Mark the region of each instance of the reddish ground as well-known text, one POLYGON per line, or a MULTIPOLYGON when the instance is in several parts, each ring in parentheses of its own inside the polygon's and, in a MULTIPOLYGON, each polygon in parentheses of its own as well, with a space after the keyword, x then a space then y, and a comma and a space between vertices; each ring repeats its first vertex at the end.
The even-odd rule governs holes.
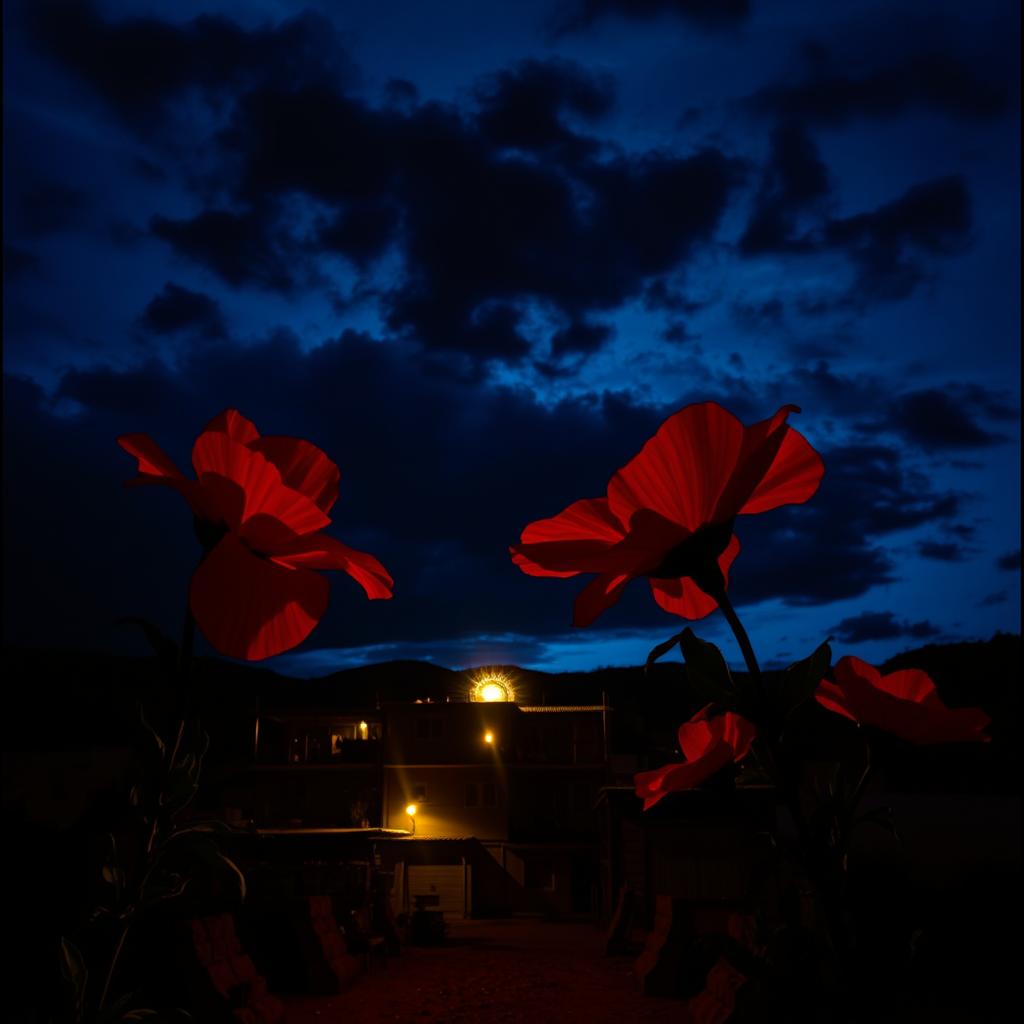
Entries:
POLYGON ((449 921, 449 943, 442 947, 406 947, 399 957, 388 959, 386 967, 375 964, 338 997, 291 1002, 288 1024, 380 1024, 384 1022, 414 1022, 418 1024, 570 1024, 577 1021, 593 1024, 677 1024, 686 1017, 682 1002, 641 996, 633 974, 633 958, 607 957, 602 954, 603 934, 590 924, 542 922, 531 918, 493 921, 449 921))

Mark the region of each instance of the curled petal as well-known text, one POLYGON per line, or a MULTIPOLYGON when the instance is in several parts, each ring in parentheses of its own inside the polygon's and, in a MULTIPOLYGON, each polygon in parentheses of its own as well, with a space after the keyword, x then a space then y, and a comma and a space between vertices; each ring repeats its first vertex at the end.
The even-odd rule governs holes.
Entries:
MULTIPOLYGON (((658 604, 667 612, 689 620, 698 620, 712 613, 718 606, 716 601, 702 590, 691 578, 685 577, 676 579, 663 579, 653 578, 649 581, 653 596, 658 604)), ((734 534, 718 560, 726 586, 728 586, 729 570, 740 550, 740 542, 734 534)))
POLYGON ((119 437, 116 443, 137 460, 139 476, 128 483, 136 485, 164 485, 176 490, 188 503, 194 513, 201 518, 215 518, 216 512, 209 496, 197 481, 187 479, 177 468, 173 462, 151 438, 144 434, 132 434, 119 437))
POLYGON ((987 741, 991 738, 982 732, 990 723, 990 717, 979 708, 949 708, 942 701, 930 677, 920 670, 904 670, 884 676, 874 667, 856 658, 846 656, 836 664, 834 671, 836 682, 822 680, 815 694, 816 700, 827 709, 857 722, 881 728, 910 742, 921 745, 956 742, 987 741))
POLYGON ((625 586, 633 577, 626 575, 618 575, 607 573, 598 576, 587 585, 577 596, 574 606, 573 625, 579 627, 588 626, 605 610, 617 603, 625 586))
POLYGON ((738 511, 743 514, 753 514, 768 511, 786 504, 800 504, 806 502, 816 493, 824 474, 825 469, 823 460, 800 433, 786 426, 782 440, 770 466, 738 511))
POLYGON ((149 476, 164 477, 175 479, 184 478, 171 459, 148 435, 139 433, 121 436, 117 440, 117 444, 128 453, 137 459, 138 473, 149 476))
POLYGON ((520 544, 509 548, 515 562, 527 575, 542 576, 570 577, 582 571, 600 571, 600 568, 588 569, 590 565, 598 564, 611 548, 622 540, 626 532, 619 521, 610 510, 606 498, 578 500, 552 518, 535 521, 523 530, 520 544))
POLYGON ((260 435, 254 424, 235 409, 226 409, 211 420, 205 427, 204 431, 224 433, 233 440, 244 445, 248 445, 259 439, 260 435))
POLYGON ((285 485, 309 498, 325 513, 329 512, 338 497, 340 473, 336 464, 318 447, 307 441, 295 438, 274 436, 260 438, 248 444, 249 448, 260 453, 276 466, 285 485))
POLYGON ((709 778, 732 760, 725 751, 717 751, 713 754, 699 760, 667 765, 653 771, 637 773, 634 777, 636 794, 644 800, 644 810, 649 809, 672 791, 693 789, 709 778))
POLYGON ((205 432, 197 440, 193 448, 193 464, 203 487, 221 496, 216 483, 218 479, 233 484, 232 495, 240 491, 245 501, 240 512, 234 500, 222 507, 224 521, 233 529, 240 530, 244 538, 246 520, 259 515, 277 520, 294 534, 301 535, 323 529, 331 520, 308 498, 283 484, 279 470, 261 454, 231 439, 225 432, 205 432))
POLYGON ((611 510, 624 523, 639 509, 651 509, 693 532, 712 520, 717 504, 731 477, 743 444, 744 428, 738 419, 716 403, 708 402, 688 406, 668 418, 634 458, 614 474, 608 486, 608 499, 611 510))
POLYGON ((303 641, 321 619, 327 608, 329 585, 325 577, 304 569, 287 568, 253 554, 234 535, 227 533, 200 565, 193 576, 190 589, 190 606, 198 626, 211 645, 223 655, 248 660, 259 660, 287 651, 303 641))
POLYGON ((290 545, 272 554, 272 560, 286 567, 321 570, 340 570, 346 572, 361 585, 370 599, 387 599, 392 597, 394 581, 382 564, 372 555, 351 548, 323 533, 300 537, 290 545))

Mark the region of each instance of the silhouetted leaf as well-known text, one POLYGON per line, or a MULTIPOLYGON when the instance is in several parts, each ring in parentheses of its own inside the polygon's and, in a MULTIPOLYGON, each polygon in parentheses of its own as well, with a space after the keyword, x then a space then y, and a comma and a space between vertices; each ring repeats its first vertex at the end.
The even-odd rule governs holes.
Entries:
POLYGON ((902 845, 903 840, 895 824, 892 808, 886 806, 872 809, 856 819, 855 824, 873 824, 882 828, 893 836, 896 841, 902 845))
POLYGON ((777 688, 777 699, 779 715, 785 716, 811 696, 831 666, 831 656, 830 637, 809 656, 788 666, 781 674, 777 688))
POLYGON ((223 853, 207 834, 186 830, 177 834, 178 842, 186 844, 190 853, 197 861, 213 868, 228 871, 237 883, 239 899, 244 901, 246 894, 246 885, 244 876, 242 872, 232 859, 223 853))
POLYGON ((160 804, 172 812, 180 810, 186 806, 192 800, 198 788, 196 777, 198 769, 195 757, 192 753, 185 755, 181 762, 172 770, 160 798, 160 804))
POLYGON ((644 670, 646 672, 650 669, 652 665, 675 647, 679 643, 682 633, 678 633, 664 642, 660 643, 653 648, 648 655, 645 663, 644 670))
POLYGON ((84 1007, 85 992, 88 978, 88 973, 84 959, 79 949, 65 937, 61 938, 61 957, 60 968, 62 978, 71 991, 76 1022, 81 1019, 84 1007))
POLYGON ((137 617, 125 617, 117 620, 116 624, 135 626, 141 629, 154 653, 164 662, 173 668, 177 664, 178 654, 178 645, 168 637, 156 626, 147 620, 137 617))
POLYGON ((679 643, 686 663, 688 686, 703 703, 717 703, 730 710, 735 709, 737 698, 735 685, 725 660, 718 648, 713 644, 697 637, 689 627, 681 633, 679 643))
POLYGON ((145 714, 144 709, 141 704, 138 707, 140 721, 145 731, 149 734, 156 746, 159 755, 161 759, 166 755, 166 744, 160 735, 156 730, 149 722, 145 714))

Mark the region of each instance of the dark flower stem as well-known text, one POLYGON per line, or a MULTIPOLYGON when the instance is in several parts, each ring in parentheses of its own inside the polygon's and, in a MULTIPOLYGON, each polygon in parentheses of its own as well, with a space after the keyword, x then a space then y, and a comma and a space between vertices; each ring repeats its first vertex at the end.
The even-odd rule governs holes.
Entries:
MULTIPOLYGON (((190 609, 187 605, 177 666, 177 672, 179 684, 180 718, 175 741, 165 766, 165 777, 169 779, 177 762, 187 723, 192 714, 193 690, 191 678, 195 635, 195 621, 190 609)), ((122 925, 119 937, 115 946, 96 1009, 101 1011, 105 1006, 120 957, 133 921, 129 916, 122 925)), ((154 814, 145 851, 145 868, 137 891, 140 896, 153 867, 155 849, 161 823, 161 816, 158 809, 154 814)))
POLYGON ((733 607, 723 587, 716 593, 710 594, 718 603, 721 610, 730 626, 741 649, 747 668, 754 680, 756 686, 760 689, 761 681, 761 672, 748 635, 733 607))

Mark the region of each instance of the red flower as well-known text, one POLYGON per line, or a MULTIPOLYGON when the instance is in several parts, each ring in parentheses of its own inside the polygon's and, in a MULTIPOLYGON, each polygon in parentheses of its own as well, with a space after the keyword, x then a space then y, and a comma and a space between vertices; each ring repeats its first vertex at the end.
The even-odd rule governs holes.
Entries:
POLYGON ((693 789, 728 764, 742 760, 746 755, 756 734, 756 727, 745 718, 732 712, 726 712, 709 720, 706 707, 678 729, 678 741, 686 762, 669 764, 654 770, 636 774, 634 778, 636 795, 644 800, 644 810, 648 809, 671 791, 693 789))
POLYGON ((786 504, 806 502, 815 492, 825 469, 822 460, 805 439, 784 421, 798 407, 785 405, 770 419, 746 428, 722 406, 710 402, 688 406, 669 417, 635 457, 611 477, 605 498, 578 500, 553 518, 530 523, 521 534, 521 543, 510 548, 515 563, 528 575, 566 577, 592 572, 598 575, 578 596, 574 608, 574 625, 585 626, 618 600, 626 584, 638 577, 648 577, 655 600, 664 610, 691 620, 709 615, 718 605, 705 591, 727 583, 729 567, 741 548, 732 528, 736 515, 764 512, 786 504))
POLYGON ((348 547, 320 531, 332 522, 327 514, 337 498, 340 473, 336 465, 319 449, 307 441, 288 437, 261 437, 253 424, 234 410, 226 410, 208 424, 193 446, 192 459, 197 479, 187 479, 147 434, 118 437, 118 444, 138 460, 139 475, 131 483, 168 485, 179 492, 194 510, 196 533, 207 552, 190 582, 190 606, 197 624, 213 647, 227 656, 252 660, 267 658, 296 646, 307 637, 326 611, 329 590, 328 579, 311 570, 341 569, 354 578, 372 599, 392 597, 393 580, 376 558, 348 547))
POLYGON ((846 656, 834 666, 835 683, 823 679, 814 695, 821 705, 854 721, 879 727, 915 744, 929 744, 976 741, 987 742, 991 738, 982 732, 990 722, 989 715, 977 708, 948 708, 942 701, 931 678, 923 671, 915 669, 898 671, 882 676, 878 670, 858 658, 846 656))

